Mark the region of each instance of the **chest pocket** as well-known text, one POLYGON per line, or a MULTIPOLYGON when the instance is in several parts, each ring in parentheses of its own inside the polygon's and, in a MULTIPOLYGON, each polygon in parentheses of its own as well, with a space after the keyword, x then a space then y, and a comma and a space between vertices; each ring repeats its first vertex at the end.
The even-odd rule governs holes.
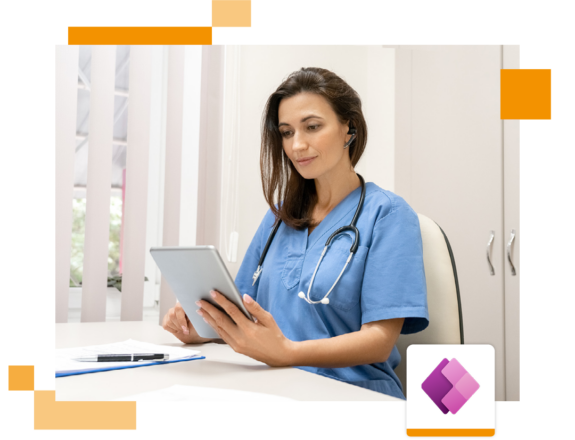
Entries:
POLYGON ((287 290, 291 290, 299 285, 301 274, 304 259, 303 255, 298 257, 288 257, 281 274, 281 279, 284 286, 287 290))
MULTIPOLYGON (((355 254, 350 261, 333 289, 328 297, 329 301, 328 305, 317 304, 313 306, 318 307, 334 307, 344 311, 348 311, 359 303, 361 295, 361 290, 365 267, 365 261, 369 248, 363 246, 359 246, 355 254)), ((349 250, 352 243, 350 238, 346 239, 347 235, 342 235, 341 238, 334 240, 328 249, 320 265, 310 292, 310 298, 314 301, 320 301, 328 292, 344 267, 349 254, 349 250)), ((310 281, 317 262, 315 264, 309 277, 310 281)), ((306 282, 304 293, 306 293, 309 286, 306 282)))

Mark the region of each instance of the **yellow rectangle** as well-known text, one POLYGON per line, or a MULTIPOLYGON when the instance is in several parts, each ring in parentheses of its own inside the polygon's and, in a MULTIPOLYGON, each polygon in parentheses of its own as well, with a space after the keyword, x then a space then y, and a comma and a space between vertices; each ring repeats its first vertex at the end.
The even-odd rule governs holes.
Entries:
POLYGON ((251 1, 239 0, 212 0, 212 27, 251 27, 251 1))
POLYGON ((55 401, 55 391, 34 391, 34 428, 38 430, 50 429, 65 430, 71 429, 78 430, 98 430, 102 429, 107 430, 115 429, 126 430, 136 430, 136 402, 79 401, 55 401))

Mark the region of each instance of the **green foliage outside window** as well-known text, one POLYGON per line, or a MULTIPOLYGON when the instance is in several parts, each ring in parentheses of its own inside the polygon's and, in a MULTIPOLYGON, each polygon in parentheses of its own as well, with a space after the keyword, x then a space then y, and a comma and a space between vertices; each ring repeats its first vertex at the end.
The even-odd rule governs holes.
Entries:
MULTIPOLYGON (((70 282, 70 286, 80 285, 82 279, 84 248, 86 202, 86 198, 78 199, 74 198, 73 205, 72 240, 70 273, 71 277, 70 282)), ((110 220, 109 233, 108 256, 108 277, 116 277, 119 273, 120 239, 122 212, 122 199, 119 197, 111 197, 110 202, 110 220)))

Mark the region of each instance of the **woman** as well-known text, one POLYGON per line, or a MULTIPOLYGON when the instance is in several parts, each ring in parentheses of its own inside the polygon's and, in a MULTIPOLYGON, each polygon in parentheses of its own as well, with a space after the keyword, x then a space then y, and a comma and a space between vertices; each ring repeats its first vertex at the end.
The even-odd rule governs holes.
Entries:
MULTIPOLYGON (((236 278, 236 286, 244 295, 244 305, 258 322, 251 322, 219 292, 209 292, 227 314, 205 301, 198 301, 198 312, 234 350, 272 366, 292 366, 404 399, 400 382, 393 371, 401 359, 395 345, 400 333, 415 333, 428 327, 428 316, 421 238, 417 215, 402 198, 371 183, 365 184, 365 199, 356 224, 359 234, 359 246, 335 286, 330 290, 347 261, 355 234, 348 230, 335 237, 322 260, 310 290, 310 282, 328 237, 340 227, 350 224, 358 206, 362 189, 360 179, 354 170, 367 144, 367 127, 362 113, 360 98, 352 88, 334 73, 321 68, 303 68, 289 76, 268 99, 264 113, 260 166, 264 195, 270 207, 250 244, 236 278), (279 219, 281 223, 265 257, 263 270, 254 284, 252 276, 271 232, 279 219), (328 304, 320 303, 329 291, 328 304)), ((210 341, 198 336, 179 304, 164 316, 163 327, 185 343, 198 343, 210 341)))

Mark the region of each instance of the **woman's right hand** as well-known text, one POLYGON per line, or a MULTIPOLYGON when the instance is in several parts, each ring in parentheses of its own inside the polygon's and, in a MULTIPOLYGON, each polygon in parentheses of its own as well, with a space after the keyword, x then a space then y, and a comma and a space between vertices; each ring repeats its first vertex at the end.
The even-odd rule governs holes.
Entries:
POLYGON ((177 302, 175 307, 170 309, 163 318, 162 327, 171 333, 181 341, 187 344, 197 344, 211 341, 211 338, 203 338, 199 336, 184 311, 179 302, 177 302))

